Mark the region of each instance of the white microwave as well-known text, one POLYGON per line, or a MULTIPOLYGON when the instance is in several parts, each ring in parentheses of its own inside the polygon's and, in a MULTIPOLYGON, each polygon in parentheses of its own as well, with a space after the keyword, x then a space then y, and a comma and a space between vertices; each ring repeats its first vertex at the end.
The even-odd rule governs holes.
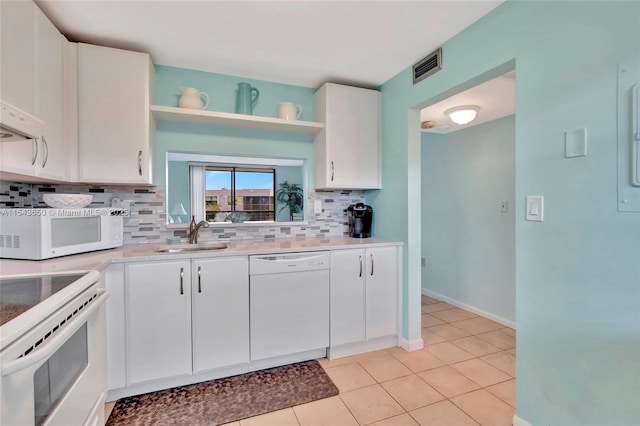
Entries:
POLYGON ((125 211, 121 209, 105 208, 61 209, 44 208, 40 209, 0 209, 0 258, 40 260, 81 253, 118 247, 123 245, 123 218, 125 211))

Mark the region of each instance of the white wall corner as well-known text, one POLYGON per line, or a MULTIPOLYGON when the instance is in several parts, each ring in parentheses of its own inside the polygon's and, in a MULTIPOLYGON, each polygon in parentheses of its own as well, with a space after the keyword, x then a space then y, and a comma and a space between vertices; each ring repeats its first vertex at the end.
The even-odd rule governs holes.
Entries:
POLYGON ((516 415, 515 414, 512 421, 512 425, 515 426, 532 426, 531 424, 521 418, 516 415))
POLYGON ((424 348, 424 343, 422 339, 422 338, 417 339, 410 341, 402 337, 399 337, 398 341, 398 345, 402 348, 406 350, 408 352, 419 350, 424 348))

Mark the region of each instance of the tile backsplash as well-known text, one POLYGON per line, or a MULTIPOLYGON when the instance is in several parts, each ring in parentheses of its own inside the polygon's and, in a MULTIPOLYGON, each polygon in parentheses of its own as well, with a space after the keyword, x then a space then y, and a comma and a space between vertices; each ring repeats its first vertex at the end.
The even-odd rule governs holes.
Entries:
MULTIPOLYGON (((0 208, 34 208, 47 207, 42 200, 43 193, 88 193, 94 196, 92 204, 88 207, 109 207, 113 198, 130 202, 130 215, 124 218, 124 244, 153 243, 164 243, 168 238, 177 236, 183 238, 187 237, 187 230, 183 228, 167 228, 166 221, 165 188, 160 187, 99 186, 76 184, 35 184, 0 181, 0 208)), ((306 205, 311 211, 315 200, 322 200, 323 211, 318 214, 310 213, 308 223, 299 225, 285 224, 280 225, 276 223, 264 225, 236 226, 228 224, 200 229, 199 241, 222 240, 261 240, 308 237, 334 237, 348 235, 347 219, 345 210, 351 204, 365 201, 364 191, 318 191, 308 190, 306 205)))

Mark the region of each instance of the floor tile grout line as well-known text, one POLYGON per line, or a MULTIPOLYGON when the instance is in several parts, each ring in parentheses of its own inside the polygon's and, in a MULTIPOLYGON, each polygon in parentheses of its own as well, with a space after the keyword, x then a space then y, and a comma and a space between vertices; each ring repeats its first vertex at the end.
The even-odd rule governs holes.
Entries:
MULTIPOLYGON (((458 394, 451 397, 446 396, 441 393, 426 380, 424 379, 416 372, 411 374, 416 376, 437 392, 444 399, 432 402, 416 408, 413 411, 447 400, 459 409, 477 423, 480 424, 478 420, 469 413, 465 411, 462 407, 455 403, 452 399, 453 398, 472 393, 480 390, 484 390, 496 398, 513 408, 511 405, 487 389, 488 387, 516 379, 511 376, 508 380, 497 382, 487 386, 483 386, 465 375, 463 373, 456 370, 458 373, 478 386, 480 388, 458 394)), ((384 388, 383 383, 405 377, 408 377, 412 375, 403 376, 381 382, 376 380, 377 384, 384 390, 386 394, 390 397, 411 417, 417 422, 417 419, 410 415, 410 411, 405 409, 399 401, 384 388)), ((373 423, 387 419, 387 418, 384 419, 379 419, 371 423, 373 423)), ((432 369, 428 369, 423 371, 428 371, 432 369)), ((396 416, 390 416, 389 418, 396 416)), ((473 359, 479 358, 477 357, 473 359)))
MULTIPOLYGON (((491 385, 485 388, 486 390, 497 398, 501 400, 511 407, 515 410, 515 406, 512 405, 504 399, 496 394, 492 392, 488 388, 496 385, 499 384, 508 382, 509 380, 506 381, 497 383, 493 385, 491 385)), ((511 380, 515 380, 515 377, 511 379, 511 380)))
MULTIPOLYGON (((364 426, 358 419, 352 411, 346 402, 340 395, 341 393, 339 392, 338 396, 340 399, 342 403, 347 409, 358 425, 363 426, 364 426)), ((369 385, 367 386, 371 386, 373 385, 369 385)), ((363 388, 358 388, 361 389, 363 388)))
MULTIPOLYGON (((457 404, 453 401, 450 402, 454 404, 454 405, 462 411, 479 424, 481 424, 478 420, 469 413, 463 409, 463 407, 457 404)), ((502 401, 501 399, 494 395, 489 391, 483 388, 472 392, 475 392, 480 390, 484 390, 488 393, 506 404, 510 407, 511 407, 509 403, 508 405, 505 401, 502 401)))
MULTIPOLYGON (((292 407, 288 407, 291 409, 298 424, 298 426, 302 426, 302 424, 296 413, 295 409, 293 408, 296 406, 290 406, 292 407)), ((312 401, 308 403, 311 403, 316 401, 312 401)), ((298 405, 302 405, 304 404, 300 404, 298 405)), ((318 401, 320 400, 315 400, 318 401)))
MULTIPOLYGON (((411 374, 414 375, 419 379, 429 386, 437 393, 445 399, 447 398, 447 397, 441 394, 438 390, 425 380, 416 373, 411 374)), ((390 394, 382 385, 382 383, 386 383, 384 382, 379 382, 380 385, 387 394, 398 403, 398 404, 407 414, 410 410, 406 410, 399 401, 390 394)), ((436 401, 431 403, 430 403, 420 407, 416 408, 417 409, 431 405, 441 401, 436 401)), ((387 382, 401 378, 406 377, 410 377, 408 376, 404 376, 397 378, 388 380, 387 382)), ((395 416, 390 416, 393 417, 395 416)))

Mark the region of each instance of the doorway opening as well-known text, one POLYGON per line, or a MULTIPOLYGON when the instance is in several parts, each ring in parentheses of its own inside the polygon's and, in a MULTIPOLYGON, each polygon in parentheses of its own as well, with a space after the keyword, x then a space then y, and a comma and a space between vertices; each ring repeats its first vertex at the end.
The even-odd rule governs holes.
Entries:
POLYGON ((421 212, 420 216, 422 337, 426 346, 438 341, 450 341, 475 356, 477 351, 509 351, 515 347, 515 92, 516 83, 515 61, 511 61, 414 107, 420 124, 410 121, 410 142, 419 144, 421 212), (456 125, 446 113, 466 106, 477 113, 474 120, 456 125), (414 128, 420 125, 419 136, 414 128))

